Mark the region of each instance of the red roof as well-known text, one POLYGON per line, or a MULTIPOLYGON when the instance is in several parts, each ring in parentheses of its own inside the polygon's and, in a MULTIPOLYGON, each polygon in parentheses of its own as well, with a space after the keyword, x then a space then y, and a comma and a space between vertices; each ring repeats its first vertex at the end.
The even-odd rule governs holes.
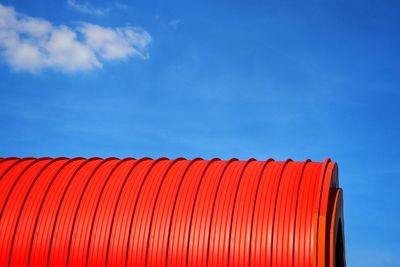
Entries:
POLYGON ((337 175, 337 165, 328 159, 323 162, 276 161, 201 159, 187 160, 182 158, 171 160, 164 158, 157 159, 77 158, 8 158, 0 160, 0 266, 43 266, 47 264, 58 266, 73 265, 120 266, 126 264, 133 266, 243 266, 334 266, 344 264, 342 191, 339 187, 337 175))

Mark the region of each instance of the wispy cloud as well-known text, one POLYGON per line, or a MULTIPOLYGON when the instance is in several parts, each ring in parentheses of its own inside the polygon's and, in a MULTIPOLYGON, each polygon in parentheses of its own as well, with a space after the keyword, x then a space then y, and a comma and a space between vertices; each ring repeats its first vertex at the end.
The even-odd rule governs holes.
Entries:
POLYGON ((151 41, 151 37, 145 30, 135 27, 128 27, 110 28, 88 23, 81 23, 75 28, 71 28, 65 25, 61 25, 57 26, 46 20, 39 18, 30 17, 16 12, 13 7, 4 6, 0 4, 0 52, 5 61, 14 69, 35 72, 45 69, 55 69, 68 72, 71 72, 101 68, 104 62, 114 60, 123 60, 132 57, 138 57, 144 59, 148 58, 148 53, 147 49, 151 41))
POLYGON ((180 24, 180 20, 178 19, 173 19, 169 21, 168 24, 168 25, 174 29, 177 29, 179 24, 180 24))
POLYGON ((129 27, 112 29, 113 28, 105 28, 98 25, 90 24, 84 24, 79 30, 85 37, 86 44, 95 51, 102 58, 107 60, 122 59, 126 58, 128 55, 133 56, 138 56, 146 59, 148 56, 146 49, 151 39, 147 33, 136 28, 129 27))
POLYGON ((125 10, 129 9, 129 6, 125 4, 118 2, 114 2, 114 5, 116 9, 125 10))
POLYGON ((167 28, 175 30, 177 30, 180 24, 181 24, 181 20, 176 18, 167 20, 159 15, 155 15, 154 18, 157 23, 161 26, 167 28))
POLYGON ((103 16, 108 14, 110 10, 109 8, 101 8, 95 7, 86 2, 78 3, 77 1, 73 0, 68 0, 67 2, 68 6, 79 12, 86 14, 94 15, 99 16, 103 16))

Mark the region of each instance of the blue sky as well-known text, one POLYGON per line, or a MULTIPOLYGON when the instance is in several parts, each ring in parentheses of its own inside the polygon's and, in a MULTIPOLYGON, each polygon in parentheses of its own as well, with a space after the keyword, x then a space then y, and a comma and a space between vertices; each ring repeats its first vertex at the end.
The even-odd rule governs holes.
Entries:
POLYGON ((0 156, 63 156, 174 157, 267 158, 303 160, 309 158, 320 162, 327 156, 338 162, 345 203, 345 232, 348 266, 400 266, 399 198, 400 189, 400 48, 400 4, 395 1, 320 0, 288 1, 123 1, 61 1, 37 0, 34 5, 28 0, 1 1, 0 16, 0 156))

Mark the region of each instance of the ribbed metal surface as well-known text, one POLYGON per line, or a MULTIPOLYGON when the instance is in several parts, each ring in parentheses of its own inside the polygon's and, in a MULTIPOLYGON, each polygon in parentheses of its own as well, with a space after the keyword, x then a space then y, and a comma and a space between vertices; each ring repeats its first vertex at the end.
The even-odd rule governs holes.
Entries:
POLYGON ((321 162, 267 161, 247 160, 188 160, 181 158, 173 160, 162 158, 155 160, 148 158, 139 159, 61 158, 6 158, 0 160, 0 266, 217 266, 344 266, 343 216, 342 192, 338 184, 336 164, 328 160, 321 162))

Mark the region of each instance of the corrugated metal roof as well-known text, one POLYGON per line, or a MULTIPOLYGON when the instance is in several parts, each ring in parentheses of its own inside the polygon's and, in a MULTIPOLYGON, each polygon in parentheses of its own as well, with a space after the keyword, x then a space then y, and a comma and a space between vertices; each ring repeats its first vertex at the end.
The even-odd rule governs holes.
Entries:
POLYGON ((342 193, 338 183, 336 164, 328 159, 323 162, 274 161, 240 160, 200 159, 188 160, 181 158, 173 160, 162 158, 155 160, 148 158, 137 159, 97 158, 86 159, 80 158, 0 158, 0 266, 46 266, 82 265, 112 266, 219 266, 344 266, 344 254, 342 193))

